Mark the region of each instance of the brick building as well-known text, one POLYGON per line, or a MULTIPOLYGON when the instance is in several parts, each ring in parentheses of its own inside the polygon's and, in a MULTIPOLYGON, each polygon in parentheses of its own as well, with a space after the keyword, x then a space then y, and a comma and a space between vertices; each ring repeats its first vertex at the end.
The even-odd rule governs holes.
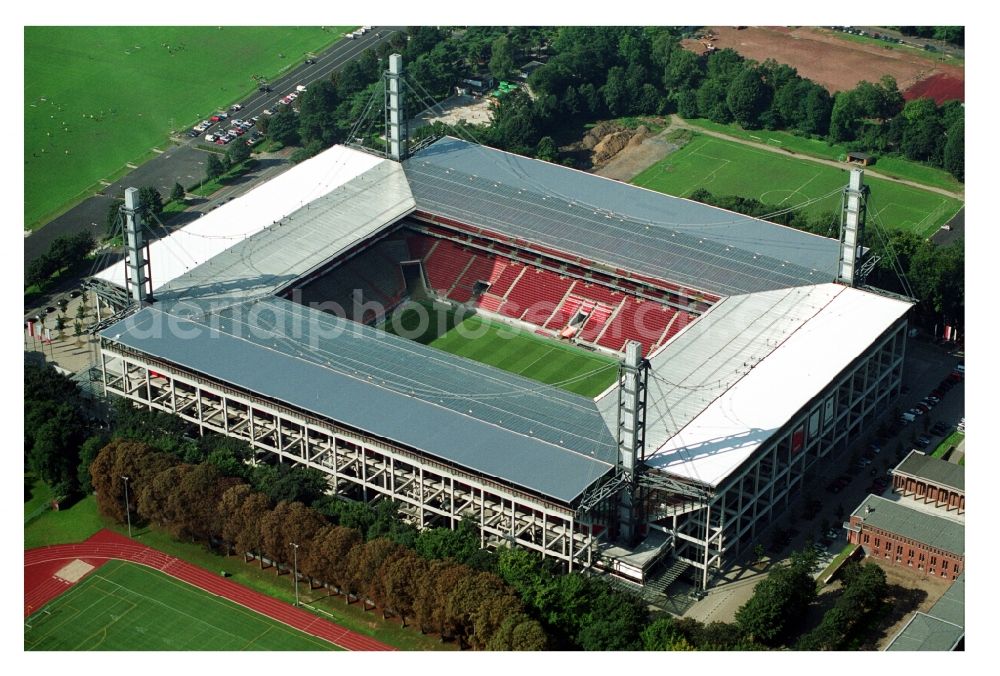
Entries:
POLYGON ((959 514, 965 514, 964 466, 928 456, 914 449, 892 472, 894 492, 907 497, 959 514))
POLYGON ((881 558, 895 565, 906 566, 924 574, 951 580, 957 579, 964 569, 964 524, 903 503, 870 494, 850 516, 849 522, 843 525, 848 531, 849 542, 862 545, 867 556, 881 558))

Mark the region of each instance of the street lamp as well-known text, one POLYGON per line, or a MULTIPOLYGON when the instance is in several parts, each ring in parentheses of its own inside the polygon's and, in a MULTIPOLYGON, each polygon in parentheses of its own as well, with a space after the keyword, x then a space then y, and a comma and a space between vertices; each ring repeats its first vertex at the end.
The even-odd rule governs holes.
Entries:
POLYGON ((289 543, 293 548, 293 572, 295 595, 295 607, 299 606, 298 580, 297 571, 297 551, 299 547, 298 543, 291 542, 289 543))
POLYGON ((124 482, 125 490, 125 502, 127 517, 128 529, 129 537, 132 537, 131 525, 130 520, 130 509, 128 497, 128 485, 129 477, 124 475, 123 474, 122 478, 124 482))

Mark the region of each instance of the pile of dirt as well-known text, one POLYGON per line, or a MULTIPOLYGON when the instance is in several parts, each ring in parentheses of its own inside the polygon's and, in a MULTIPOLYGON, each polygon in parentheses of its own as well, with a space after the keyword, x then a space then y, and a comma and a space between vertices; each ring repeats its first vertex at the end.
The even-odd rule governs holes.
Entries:
POLYGON ((581 143, 582 147, 591 151, 591 165, 597 167, 605 164, 616 156, 627 147, 638 147, 649 135, 649 129, 643 124, 632 130, 613 123, 604 122, 596 125, 588 131, 581 143))

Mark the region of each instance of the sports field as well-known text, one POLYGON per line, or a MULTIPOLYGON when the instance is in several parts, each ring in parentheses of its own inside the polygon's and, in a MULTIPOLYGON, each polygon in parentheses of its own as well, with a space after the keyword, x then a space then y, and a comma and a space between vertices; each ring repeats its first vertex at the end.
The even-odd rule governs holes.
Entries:
POLYGON ((416 309, 403 310, 395 329, 389 322, 384 329, 427 345, 548 384, 554 384, 565 390, 590 397, 602 392, 617 379, 616 360, 528 332, 519 330, 509 325, 484 319, 478 316, 458 316, 450 309, 436 310, 423 332, 413 333, 420 321, 416 309))
POLYGON ((207 27, 203 26, 115 27, 25 27, 24 32, 24 118, 24 228, 35 228, 70 202, 91 192, 99 181, 125 169, 125 165, 151 155, 153 147, 164 143, 172 130, 186 128, 216 110, 226 107, 255 89, 254 74, 270 78, 302 60, 307 52, 322 50, 341 36, 345 27, 207 27))
MULTIPOLYGON (((840 189, 847 183, 848 175, 846 171, 804 160, 795 159, 721 139, 696 134, 691 142, 635 177, 633 184, 684 198, 697 188, 704 188, 716 195, 736 195, 759 200, 778 209, 790 207, 822 196, 829 195, 805 208, 808 213, 839 212, 841 201, 840 189)), ((911 230, 926 237, 931 235, 963 206, 960 201, 908 186, 866 176, 866 182, 870 187, 869 220, 878 219, 889 228, 911 230)))
POLYGON ((36 650, 338 650, 335 646, 148 568, 119 561, 111 561, 93 571, 77 584, 25 620, 24 650, 36 650))

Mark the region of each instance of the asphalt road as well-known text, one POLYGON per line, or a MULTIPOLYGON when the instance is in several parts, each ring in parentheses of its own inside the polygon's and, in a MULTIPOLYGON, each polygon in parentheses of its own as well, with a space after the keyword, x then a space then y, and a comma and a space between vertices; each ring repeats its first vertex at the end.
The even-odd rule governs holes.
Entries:
MULTIPOLYGON (((47 251, 53 240, 62 235, 70 235, 86 230, 98 237, 103 236, 108 205, 129 186, 156 186, 166 198, 176 181, 187 187, 204 175, 205 152, 196 148, 197 144, 205 144, 203 137, 189 138, 185 133, 175 138, 180 144, 148 161, 108 187, 101 193, 85 200, 24 239, 24 261, 25 265, 47 251)), ((306 86, 313 82, 325 79, 368 49, 384 42, 403 27, 374 27, 370 32, 352 40, 341 40, 317 56, 315 64, 301 64, 269 83, 273 91, 269 93, 255 92, 240 103, 243 107, 234 117, 248 118, 258 115, 300 84, 306 86)))

